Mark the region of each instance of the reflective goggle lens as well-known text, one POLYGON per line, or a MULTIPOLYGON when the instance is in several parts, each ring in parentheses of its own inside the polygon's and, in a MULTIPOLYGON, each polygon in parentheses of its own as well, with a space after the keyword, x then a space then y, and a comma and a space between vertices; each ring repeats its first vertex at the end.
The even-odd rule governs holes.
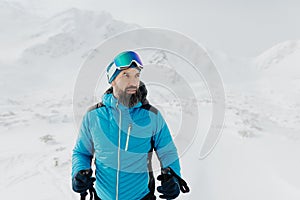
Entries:
POLYGON ((119 54, 116 58, 115 56, 114 62, 117 68, 119 68, 119 69, 128 67, 134 62, 136 63, 139 68, 143 68, 143 65, 141 60, 139 56, 139 55, 134 52, 130 51, 129 51, 119 54))

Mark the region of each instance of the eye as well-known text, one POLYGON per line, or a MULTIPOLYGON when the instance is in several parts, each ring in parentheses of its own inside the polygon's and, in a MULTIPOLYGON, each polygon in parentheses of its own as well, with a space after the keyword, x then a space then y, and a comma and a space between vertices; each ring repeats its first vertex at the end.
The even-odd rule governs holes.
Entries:
POLYGON ((137 75, 136 73, 136 78, 139 78, 140 76, 139 72, 137 75))
POLYGON ((123 73, 123 77, 124 77, 128 78, 129 76, 129 74, 125 72, 123 73))

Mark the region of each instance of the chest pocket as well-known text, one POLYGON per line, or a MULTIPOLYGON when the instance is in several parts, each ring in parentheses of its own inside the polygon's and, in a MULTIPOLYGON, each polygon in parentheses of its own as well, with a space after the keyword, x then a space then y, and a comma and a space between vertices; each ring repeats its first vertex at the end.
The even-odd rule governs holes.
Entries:
POLYGON ((127 151, 135 153, 147 153, 149 150, 151 146, 151 139, 153 131, 151 127, 152 126, 137 126, 139 125, 133 123, 129 123, 127 128, 127 132, 122 135, 122 138, 124 138, 124 148, 121 148, 125 151, 127 151))

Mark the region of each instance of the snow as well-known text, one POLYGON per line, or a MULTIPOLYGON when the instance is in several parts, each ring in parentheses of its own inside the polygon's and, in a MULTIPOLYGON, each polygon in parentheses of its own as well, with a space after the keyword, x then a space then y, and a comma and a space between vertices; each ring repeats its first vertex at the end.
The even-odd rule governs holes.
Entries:
MULTIPOLYGON (((111 35, 140 26, 115 20, 109 13, 75 9, 68 9, 49 18, 40 18, 28 12, 19 4, 0 0, 0 23, 8 28, 1 31, 0 41, 4 44, 1 48, 0 67, 1 90, 0 105, 0 169, 2 173, 0 183, 1 199, 32 199, 43 200, 64 199, 68 200, 80 198, 71 189, 71 154, 77 133, 72 104, 72 93, 80 65, 94 47, 111 35)), ((204 133, 208 130, 212 112, 211 99, 202 82, 190 83, 200 91, 194 104, 198 105, 200 126, 193 142, 181 156, 182 174, 192 190, 190 194, 181 194, 180 199, 233 200, 237 199, 250 200, 256 199, 295 200, 300 198, 300 162, 298 158, 300 150, 300 87, 300 71, 298 67, 300 63, 300 41, 284 41, 254 58, 228 57, 226 53, 209 50, 210 55, 216 64, 224 82, 226 98, 225 123, 221 138, 214 150, 206 159, 199 159, 199 155, 204 133)), ((176 138, 176 142, 179 147, 187 145, 184 138, 177 136, 181 112, 187 112, 186 116, 191 117, 186 110, 182 111, 181 107, 169 91, 162 90, 154 94, 155 86, 150 86, 150 101, 161 110, 176 138), (167 93, 169 100, 165 99, 167 93)), ((176 61, 168 59, 168 55, 158 51, 146 58, 150 63, 169 64, 174 65, 176 61)), ((174 81, 175 86, 180 87, 180 83, 171 69, 165 69, 167 74, 166 78, 174 81)), ((106 85, 98 89, 103 92, 106 85)), ((187 98, 185 103, 191 101, 187 98)))

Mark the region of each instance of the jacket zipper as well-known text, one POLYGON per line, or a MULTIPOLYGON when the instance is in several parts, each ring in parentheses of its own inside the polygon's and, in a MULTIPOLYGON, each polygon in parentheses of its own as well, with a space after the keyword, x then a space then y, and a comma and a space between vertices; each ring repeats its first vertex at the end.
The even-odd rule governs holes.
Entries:
POLYGON ((119 128, 118 135, 118 158, 117 169, 116 184, 116 200, 118 200, 118 199, 119 193, 118 195, 119 189, 119 180, 120 164, 120 155, 121 139, 121 126, 122 118, 121 120, 122 116, 121 115, 122 113, 118 106, 118 101, 116 105, 116 106, 119 111, 119 119, 118 130, 119 128))
POLYGON ((130 138, 131 128, 132 128, 132 124, 131 123, 128 125, 128 129, 126 141, 125 151, 129 150, 128 149, 129 142, 130 138))

